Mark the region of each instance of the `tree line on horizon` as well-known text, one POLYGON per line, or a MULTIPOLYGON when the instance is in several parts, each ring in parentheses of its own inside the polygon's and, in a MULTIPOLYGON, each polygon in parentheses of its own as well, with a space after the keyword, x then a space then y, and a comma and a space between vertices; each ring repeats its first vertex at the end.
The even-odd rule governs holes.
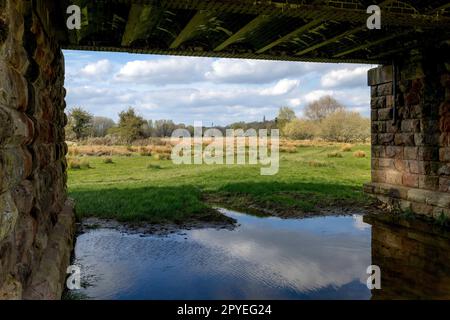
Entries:
MULTIPOLYGON (((267 129, 270 133, 270 129, 279 129, 282 137, 290 139, 304 140, 321 139, 338 142, 346 142, 367 141, 370 137, 370 119, 362 117, 358 112, 349 111, 346 107, 331 96, 325 96, 311 103, 304 110, 304 117, 300 118, 296 116, 295 111, 289 107, 280 107, 278 116, 274 119, 250 122, 238 122, 225 126, 218 126, 204 127, 219 129, 224 135, 227 129, 241 129, 245 130, 252 129, 267 129)), ((170 137, 175 129, 187 129, 193 136, 194 130, 193 126, 175 122, 171 120, 147 120, 140 116, 132 106, 119 113, 119 119, 117 123, 106 117, 94 116, 81 107, 74 107, 68 111, 68 123, 66 127, 66 141, 81 141, 90 138, 110 138, 121 143, 129 144, 136 140, 150 138, 161 138, 170 137)))

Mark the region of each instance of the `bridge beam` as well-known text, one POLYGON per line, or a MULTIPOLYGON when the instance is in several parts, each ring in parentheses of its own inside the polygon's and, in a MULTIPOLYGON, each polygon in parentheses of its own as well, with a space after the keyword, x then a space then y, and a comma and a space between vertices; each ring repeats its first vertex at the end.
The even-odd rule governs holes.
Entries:
POLYGON ((188 40, 197 32, 199 27, 204 24, 205 24, 207 20, 210 15, 208 12, 202 11, 200 10, 195 14, 184 28, 178 35, 170 45, 170 49, 175 49, 179 47, 182 43, 188 40))
POLYGON ((246 35, 260 26, 265 22, 269 21, 271 17, 266 15, 259 15, 239 30, 236 32, 223 42, 214 48, 214 51, 220 51, 224 49, 230 45, 238 41, 246 36, 246 35))
POLYGON ((161 8, 149 5, 133 4, 130 9, 128 20, 125 29, 122 39, 121 45, 126 47, 131 45, 134 41, 142 39, 148 38, 151 32, 156 25, 158 21, 158 17, 160 16, 162 11, 161 8))

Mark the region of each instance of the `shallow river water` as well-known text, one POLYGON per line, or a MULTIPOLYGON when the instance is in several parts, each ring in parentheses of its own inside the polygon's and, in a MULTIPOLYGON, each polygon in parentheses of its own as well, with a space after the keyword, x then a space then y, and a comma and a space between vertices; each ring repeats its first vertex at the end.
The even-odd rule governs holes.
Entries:
POLYGON ((371 299, 371 293, 366 284, 367 278, 366 269, 371 263, 371 225, 364 223, 361 215, 299 219, 263 218, 227 210, 221 211, 239 222, 234 230, 209 228, 183 231, 165 236, 129 234, 112 229, 98 229, 88 231, 78 237, 75 250, 75 264, 80 265, 84 281, 90 284, 80 291, 84 296, 94 299, 371 299))

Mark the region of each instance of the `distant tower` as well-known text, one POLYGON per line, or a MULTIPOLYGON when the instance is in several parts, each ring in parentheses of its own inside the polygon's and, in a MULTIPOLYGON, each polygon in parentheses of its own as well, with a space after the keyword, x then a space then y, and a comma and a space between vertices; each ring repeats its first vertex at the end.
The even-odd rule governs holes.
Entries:
POLYGON ((264 115, 263 119, 263 123, 266 123, 266 116, 264 115))

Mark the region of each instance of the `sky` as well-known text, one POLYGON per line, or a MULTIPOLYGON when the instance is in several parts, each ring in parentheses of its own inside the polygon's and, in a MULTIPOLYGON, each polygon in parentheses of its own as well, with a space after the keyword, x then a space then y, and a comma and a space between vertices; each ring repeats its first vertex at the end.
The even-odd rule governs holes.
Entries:
POLYGON ((369 117, 370 107, 370 90, 367 84, 367 71, 375 65, 313 63, 187 57, 80 51, 64 51, 66 68, 67 105, 69 109, 76 106, 84 108, 94 115, 108 117, 117 121, 119 112, 131 106, 146 119, 171 119, 178 123, 193 125, 195 121, 201 121, 206 125, 225 125, 240 121, 262 121, 264 117, 269 120, 276 117, 279 107, 286 106, 293 108, 297 115, 302 118, 304 106, 325 95, 331 95, 352 110, 369 117))

